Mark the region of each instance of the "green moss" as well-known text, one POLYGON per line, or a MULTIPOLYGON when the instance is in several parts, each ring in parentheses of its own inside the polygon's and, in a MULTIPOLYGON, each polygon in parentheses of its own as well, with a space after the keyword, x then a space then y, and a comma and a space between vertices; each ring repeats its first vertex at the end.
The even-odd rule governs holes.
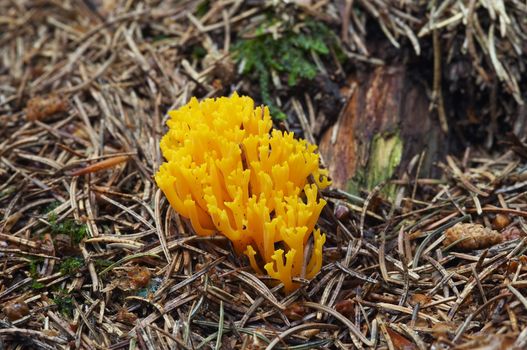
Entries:
POLYGON ((366 184, 366 178, 365 169, 358 169, 355 173, 351 180, 348 181, 347 186, 347 190, 350 194, 359 195, 360 195, 360 193, 361 189, 365 188, 366 184))
POLYGON ((32 289, 38 290, 43 288, 46 286, 43 283, 33 280, 31 286, 32 289))
MULTIPOLYGON (((402 156, 403 144, 398 132, 387 134, 379 134, 375 135, 370 148, 371 154, 368 162, 367 177, 367 186, 369 190, 381 183, 391 178, 399 164, 402 156)), ((383 193, 390 198, 394 198, 396 187, 393 185, 388 185, 383 188, 383 193)))
POLYGON ((195 44, 197 45, 192 46, 191 53, 191 57, 196 60, 201 60, 206 56, 207 52, 205 48, 199 44, 195 44))
MULTIPOLYGON (((44 208, 43 213, 49 215, 53 215, 52 211, 56 209, 56 208, 60 206, 60 202, 58 201, 53 201, 50 203, 44 208)), ((56 214, 55 215, 56 217, 56 214)))
POLYGON ((104 269, 112 265, 114 262, 110 260, 104 259, 95 259, 93 262, 95 266, 96 270, 103 269, 104 269))
POLYGON ((40 277, 38 273, 38 264, 44 261, 43 260, 43 259, 39 257, 30 257, 29 260, 29 264, 28 268, 29 276, 33 279, 30 287, 36 290, 41 289, 45 287, 45 285, 41 283, 36 281, 36 279, 40 277))
POLYGON ((84 260, 82 258, 74 257, 70 257, 72 258, 67 258, 63 261, 61 263, 59 267, 59 271, 64 275, 67 275, 72 274, 78 271, 84 264, 84 260))
MULTIPOLYGON (((347 190, 351 193, 359 193, 360 189, 365 188, 371 190, 381 183, 390 179, 399 165, 401 160, 403 148, 403 144, 398 131, 390 133, 376 134, 373 139, 370 146, 370 156, 367 165, 364 169, 358 169, 354 177, 349 181, 347 190)), ((383 187, 382 193, 392 200, 395 196, 396 186, 392 185, 387 185, 383 187)))
POLYGON ((66 316, 71 318, 73 315, 73 311, 74 307, 73 298, 67 295, 68 294, 64 291, 59 291, 52 299, 55 305, 57 305, 57 308, 60 313, 66 316))
POLYGON ((57 215, 52 211, 48 216, 50 224, 51 234, 53 235, 64 234, 70 236, 74 244, 78 244, 86 237, 87 233, 87 226, 84 224, 79 224, 71 219, 66 219, 59 223, 57 221, 57 215))
POLYGON ((202 0, 197 6, 195 13, 195 15, 199 18, 205 15, 210 9, 210 0, 202 0))
POLYGON ((285 76, 290 87, 296 86, 301 79, 312 79, 318 74, 318 69, 312 58, 312 54, 327 55, 330 51, 329 46, 337 46, 336 36, 322 23, 308 20, 298 30, 293 28, 292 24, 281 24, 272 19, 263 23, 253 38, 240 40, 233 45, 234 57, 243 67, 242 73, 252 77, 258 81, 263 103, 269 106, 271 113, 275 119, 285 119, 285 114, 275 105, 271 96, 272 89, 271 78, 271 71, 277 72, 285 76), (277 25, 283 27, 278 38, 266 29, 277 25))
POLYGON ((38 264, 42 262, 43 262, 43 258, 37 257, 29 257, 29 269, 28 267, 30 277, 35 278, 39 277, 38 276, 38 264))

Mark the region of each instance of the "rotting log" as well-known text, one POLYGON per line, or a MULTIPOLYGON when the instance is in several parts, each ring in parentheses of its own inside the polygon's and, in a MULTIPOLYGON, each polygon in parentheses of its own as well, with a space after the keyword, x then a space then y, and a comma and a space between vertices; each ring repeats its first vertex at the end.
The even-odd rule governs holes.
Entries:
MULTIPOLYGON (((419 176, 424 177, 433 176, 437 171, 434 166, 435 161, 444 158, 448 151, 447 135, 441 131, 439 121, 435 113, 430 111, 430 102, 425 88, 412 75, 404 64, 394 66, 380 66, 367 73, 350 79, 350 95, 341 112, 336 123, 323 134, 320 141, 320 152, 330 171, 334 186, 355 193, 362 189, 371 189, 380 183, 393 177, 399 177, 411 168, 410 176, 414 177, 417 168, 416 164, 421 163, 419 167, 419 176), (424 158, 419 162, 413 161, 410 168, 409 163, 422 153, 424 158)), ((393 194, 393 189, 388 186, 383 193, 393 194)))

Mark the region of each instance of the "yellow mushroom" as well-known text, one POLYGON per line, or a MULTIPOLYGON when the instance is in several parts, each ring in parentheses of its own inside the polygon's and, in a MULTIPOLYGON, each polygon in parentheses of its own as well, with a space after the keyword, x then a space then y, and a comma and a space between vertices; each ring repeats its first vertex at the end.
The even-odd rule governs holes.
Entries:
POLYGON ((246 255, 253 269, 258 273, 266 271, 272 277, 282 282, 287 293, 297 288, 293 280, 305 271, 305 278, 312 278, 319 272, 322 265, 322 250, 326 237, 314 228, 326 201, 318 198, 318 191, 330 184, 326 170, 320 168, 316 147, 303 140, 295 139, 293 133, 272 130, 272 121, 267 107, 255 107, 252 98, 235 95, 200 101, 194 98, 186 105, 174 111, 169 112, 170 118, 167 123, 169 130, 159 144, 166 160, 155 176, 157 184, 165 194, 172 207, 182 216, 188 219, 196 234, 203 236, 221 234, 231 240, 237 253, 246 255), (304 251, 310 237, 313 237, 313 248, 309 262, 304 262, 304 251), (309 184, 309 178, 314 179, 314 184, 309 184))

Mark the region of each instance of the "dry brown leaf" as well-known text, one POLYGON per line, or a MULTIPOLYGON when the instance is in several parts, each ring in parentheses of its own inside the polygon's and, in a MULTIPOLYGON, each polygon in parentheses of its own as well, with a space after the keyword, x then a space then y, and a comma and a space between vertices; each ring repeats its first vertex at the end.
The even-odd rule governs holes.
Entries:
POLYGON ((467 223, 459 223, 445 231, 445 238, 443 242, 443 246, 449 246, 455 243, 453 247, 454 249, 463 250, 470 250, 485 249, 502 242, 502 236, 497 231, 486 228, 479 224, 467 223))
POLYGON ((128 277, 130 280, 130 285, 134 290, 146 287, 150 282, 151 277, 151 273, 146 267, 140 266, 136 266, 127 272, 128 277))
POLYGON ((398 333, 389 328, 385 328, 390 337, 394 347, 397 350, 412 350, 417 349, 417 346, 409 340, 398 333))
POLYGON ((146 267, 140 266, 134 266, 125 271, 115 271, 118 277, 116 285, 119 288, 124 291, 135 291, 147 287, 150 282, 152 274, 146 267))
POLYGON ((420 304, 421 306, 425 305, 431 301, 432 299, 431 297, 425 294, 417 293, 413 294, 412 294, 409 299, 409 304, 413 306, 420 304))

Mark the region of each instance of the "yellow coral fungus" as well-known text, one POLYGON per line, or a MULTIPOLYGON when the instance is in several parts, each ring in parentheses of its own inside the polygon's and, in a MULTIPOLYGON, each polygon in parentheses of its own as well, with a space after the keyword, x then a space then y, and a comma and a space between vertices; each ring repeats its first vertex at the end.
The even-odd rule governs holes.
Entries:
POLYGON ((314 228, 322 209, 326 203, 323 199, 318 199, 318 189, 327 187, 329 183, 326 170, 319 168, 319 159, 315 146, 293 137, 293 133, 272 130, 272 121, 267 107, 255 107, 251 98, 235 94, 230 98, 206 99, 201 102, 194 98, 186 105, 177 110, 169 112, 171 118, 167 123, 169 130, 162 140, 160 146, 166 161, 156 175, 156 180, 172 206, 181 216, 188 218, 197 235, 208 236, 218 232, 230 240, 238 254, 245 253, 254 270, 261 273, 261 263, 265 264, 264 268, 270 276, 283 282, 286 292, 296 289, 292 277, 314 278, 322 266, 322 248, 326 236, 314 228), (304 250, 309 236, 313 236, 313 247, 309 261, 304 267, 304 250), (307 182, 311 176, 314 184, 307 182))

